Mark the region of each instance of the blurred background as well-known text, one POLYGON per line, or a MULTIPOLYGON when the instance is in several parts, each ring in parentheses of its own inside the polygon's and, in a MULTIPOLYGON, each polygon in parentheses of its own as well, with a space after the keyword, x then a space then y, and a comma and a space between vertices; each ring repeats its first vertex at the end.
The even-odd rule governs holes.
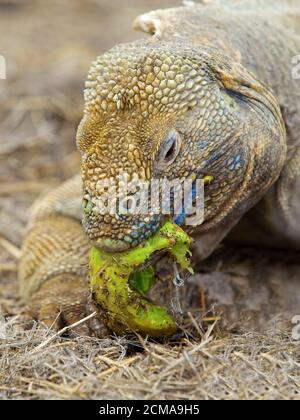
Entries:
POLYGON ((75 145, 75 137, 77 126, 82 116, 83 104, 83 87, 91 63, 97 56, 118 43, 131 41, 145 35, 136 33, 131 28, 133 20, 137 15, 156 8, 180 5, 181 0, 50 0, 0 0, 0 55, 6 59, 6 80, 0 80, 0 278, 0 304, 5 313, 13 311, 11 304, 16 295, 16 264, 31 206, 37 197, 58 184, 79 170, 79 158, 75 145), (10 310, 4 308, 8 305, 10 310))
POLYGON ((82 114, 83 102, 83 86, 91 63, 95 57, 118 43, 131 41, 143 35, 135 33, 131 28, 132 22, 137 15, 155 8, 181 4, 180 0, 63 0, 0 0, 0 54, 5 57, 7 68, 7 80, 0 80, 0 215, 0 234, 19 246, 22 234, 22 227, 27 218, 27 210, 37 196, 49 186, 55 185, 79 170, 79 161, 75 146, 75 133, 82 114))

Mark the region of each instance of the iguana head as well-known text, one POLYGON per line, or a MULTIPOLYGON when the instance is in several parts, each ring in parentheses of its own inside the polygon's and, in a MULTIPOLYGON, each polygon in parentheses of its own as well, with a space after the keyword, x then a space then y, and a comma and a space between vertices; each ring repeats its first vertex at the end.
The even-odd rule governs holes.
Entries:
MULTIPOLYGON (((135 215, 103 211, 103 203, 99 199, 105 191, 113 197, 120 174, 127 173, 129 182, 135 179, 146 181, 153 179, 210 179, 205 188, 205 218, 202 229, 214 226, 222 221, 238 207, 242 205, 249 194, 256 199, 269 182, 262 183, 260 173, 267 170, 268 162, 264 162, 265 168, 256 165, 254 153, 264 152, 264 142, 260 145, 259 141, 269 135, 267 125, 269 121, 274 122, 277 117, 282 131, 282 123, 275 99, 238 66, 234 66, 219 53, 206 47, 195 50, 184 42, 174 41, 143 40, 129 45, 118 46, 100 57, 93 63, 86 83, 84 116, 78 130, 77 144, 82 156, 82 174, 84 194, 84 227, 94 245, 109 251, 122 251, 138 244, 153 234, 162 224, 166 217, 160 212, 135 215), (251 134, 251 127, 257 113, 261 122, 251 134), (261 104, 260 109, 252 104, 256 102, 261 104), (266 105, 270 113, 261 110, 266 105), (253 171, 258 171, 254 178, 253 171)), ((137 190, 133 181, 130 194, 134 194, 137 190)), ((184 224, 184 216, 179 222, 184 224)))

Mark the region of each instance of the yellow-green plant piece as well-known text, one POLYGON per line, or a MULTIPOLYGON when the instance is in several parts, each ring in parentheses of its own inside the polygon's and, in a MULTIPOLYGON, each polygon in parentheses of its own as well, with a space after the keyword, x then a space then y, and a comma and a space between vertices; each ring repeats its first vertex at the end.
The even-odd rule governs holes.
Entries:
POLYGON ((153 337, 161 337, 173 334, 176 330, 176 323, 166 309, 151 302, 145 296, 155 282, 154 270, 151 266, 139 271, 154 252, 166 251, 173 256, 176 262, 183 268, 192 272, 189 259, 190 254, 189 250, 192 241, 186 233, 178 226, 168 221, 155 235, 135 248, 121 253, 109 253, 92 247, 90 258, 91 285, 96 301, 107 314, 108 325, 111 330, 121 335, 131 330, 153 337))

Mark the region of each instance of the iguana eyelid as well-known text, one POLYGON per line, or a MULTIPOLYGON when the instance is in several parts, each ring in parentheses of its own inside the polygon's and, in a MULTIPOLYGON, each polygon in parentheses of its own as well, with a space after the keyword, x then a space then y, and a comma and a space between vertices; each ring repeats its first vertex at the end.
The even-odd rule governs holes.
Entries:
POLYGON ((167 164, 168 166, 174 162, 178 155, 181 147, 182 142, 180 134, 176 131, 171 131, 165 140, 162 144, 158 153, 158 155, 157 166, 161 169, 163 169, 167 164))

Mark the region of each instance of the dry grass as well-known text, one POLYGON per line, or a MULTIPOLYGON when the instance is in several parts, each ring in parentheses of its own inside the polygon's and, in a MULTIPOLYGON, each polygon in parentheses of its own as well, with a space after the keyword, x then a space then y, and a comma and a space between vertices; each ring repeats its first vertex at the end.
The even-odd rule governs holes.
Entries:
POLYGON ((81 337, 65 338, 56 337, 49 342, 49 333, 36 325, 29 332, 19 327, 15 319, 5 324, 0 322, 0 334, 2 338, 0 346, 0 398, 7 399, 29 398, 34 399, 230 399, 299 399, 300 391, 299 371, 300 365, 300 347, 290 341, 289 334, 273 328, 265 334, 254 333, 231 335, 224 338, 218 338, 218 332, 213 330, 213 325, 203 337, 185 338, 178 343, 166 344, 146 342, 136 339, 129 341, 123 338, 116 338, 101 340, 81 337), (144 353, 138 353, 134 350, 143 345, 144 353), (47 340, 47 345, 41 346, 47 340))
POLYGON ((300 269, 299 255, 261 252, 257 250, 238 250, 227 247, 201 267, 201 272, 189 280, 189 286, 181 289, 181 301, 186 317, 181 321, 183 336, 176 342, 166 343, 144 342, 139 337, 98 340, 94 338, 52 336, 52 332, 36 324, 27 330, 18 299, 17 270, 21 244, 30 210, 34 200, 51 188, 78 171, 79 158, 75 148, 75 132, 82 113, 82 88, 90 63, 96 55, 118 42, 134 39, 135 35, 130 30, 130 23, 137 14, 152 8, 179 4, 180 0, 134 0, 119 2, 104 0, 80 0, 42 2, 33 0, 0 1, 0 53, 7 59, 7 81, 0 80, 0 283, 0 399, 37 399, 83 399, 230 398, 272 398, 299 399, 300 381, 300 345, 291 339, 291 317, 300 312, 299 276, 300 269))

